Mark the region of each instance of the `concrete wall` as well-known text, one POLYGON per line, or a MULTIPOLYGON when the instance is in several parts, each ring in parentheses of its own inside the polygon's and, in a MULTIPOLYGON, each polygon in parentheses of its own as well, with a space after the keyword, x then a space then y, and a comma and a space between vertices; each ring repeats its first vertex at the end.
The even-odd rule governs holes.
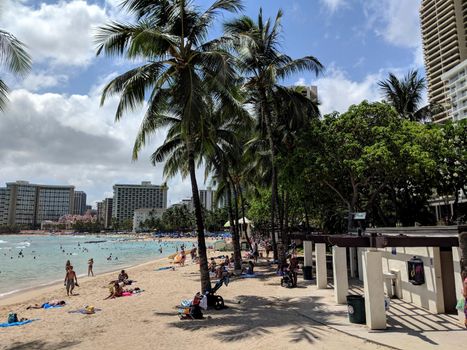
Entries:
MULTIPOLYGON (((460 259, 461 253, 460 248, 456 247, 452 247, 453 257, 454 272, 455 286, 457 300, 463 297, 462 293, 463 289, 463 283, 461 278, 461 274, 460 259)), ((462 322, 464 321, 464 315, 463 311, 458 311, 459 320, 462 322)))
MULTIPOLYGON (((397 271, 400 276, 399 292, 403 295, 398 295, 401 299, 427 309, 435 313, 443 313, 444 309, 443 292, 441 276, 441 265, 439 248, 434 247, 414 248, 403 248, 397 247, 393 252, 393 248, 381 249, 382 257, 383 273, 391 273, 391 271, 397 271), (414 256, 420 258, 424 263, 425 283, 421 285, 414 285, 409 282, 407 267, 407 262, 414 256)), ((362 279, 360 264, 365 248, 358 248, 359 272, 359 278, 362 279)))

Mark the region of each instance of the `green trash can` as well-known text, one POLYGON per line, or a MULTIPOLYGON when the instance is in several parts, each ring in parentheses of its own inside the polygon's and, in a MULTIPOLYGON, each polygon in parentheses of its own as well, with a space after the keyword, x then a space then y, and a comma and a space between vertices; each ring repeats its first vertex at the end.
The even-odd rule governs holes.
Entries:
POLYGON ((303 279, 306 280, 311 280, 313 279, 312 272, 312 267, 310 266, 303 266, 303 279))
POLYGON ((359 295, 347 295, 347 301, 349 320, 351 323, 362 324, 366 324, 365 304, 365 300, 363 296, 359 295))

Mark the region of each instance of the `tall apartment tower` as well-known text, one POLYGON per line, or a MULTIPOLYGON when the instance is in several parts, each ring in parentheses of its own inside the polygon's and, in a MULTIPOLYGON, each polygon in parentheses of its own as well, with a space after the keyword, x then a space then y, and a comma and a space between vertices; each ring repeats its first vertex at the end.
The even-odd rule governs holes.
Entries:
POLYGON ((6 201, 8 206, 7 225, 16 225, 35 228, 40 225, 41 221, 48 220, 57 221, 61 216, 73 213, 74 197, 74 186, 60 186, 31 184, 25 181, 18 181, 6 184, 6 201))
POLYGON ((140 184, 142 185, 128 184, 117 184, 113 186, 113 193, 114 191, 112 210, 112 217, 116 219, 119 223, 129 219, 133 219, 135 209, 148 208, 154 208, 167 209, 167 192, 168 188, 166 186, 152 185, 151 182, 145 181, 140 184))
POLYGON ((113 198, 107 198, 101 203, 103 203, 102 207, 103 215, 103 223, 105 228, 107 228, 111 227, 112 223, 113 200, 113 198))
POLYGON ((87 196, 85 192, 81 191, 75 191, 74 194, 74 201, 73 214, 78 215, 84 215, 86 212, 86 204, 87 196))
POLYGON ((4 226, 7 225, 8 215, 8 205, 7 198, 6 200, 7 191, 6 187, 0 187, 0 226, 4 226))
POLYGON ((206 210, 210 211, 215 208, 214 201, 214 191, 210 188, 212 187, 209 187, 205 190, 199 190, 200 200, 200 201, 202 205, 206 210))
POLYGON ((443 74, 449 71, 467 58, 467 1, 463 0, 422 0, 420 11, 421 24, 426 74, 428 82, 428 91, 430 103, 441 105, 446 110, 433 116, 433 121, 438 122, 443 122, 450 118, 447 111, 451 108, 447 89, 442 78, 443 74))

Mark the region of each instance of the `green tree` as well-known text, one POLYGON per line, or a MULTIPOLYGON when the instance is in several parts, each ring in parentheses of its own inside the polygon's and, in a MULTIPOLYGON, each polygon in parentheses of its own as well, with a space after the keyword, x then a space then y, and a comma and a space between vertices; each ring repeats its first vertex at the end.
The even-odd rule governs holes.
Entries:
MULTIPOLYGON (((13 74, 23 75, 29 71, 31 67, 31 58, 27 52, 24 44, 11 34, 5 31, 0 29, 0 66, 4 67, 13 74)), ((4 110, 8 97, 7 97, 9 89, 5 82, 0 79, 0 111, 4 110)))
POLYGON ((134 109, 142 105, 148 91, 147 109, 135 143, 133 155, 135 159, 149 137, 173 116, 180 122, 180 134, 184 147, 183 163, 173 160, 182 172, 190 175, 197 227, 202 292, 210 288, 210 282, 207 261, 201 205, 195 171, 196 137, 204 138, 204 134, 198 135, 200 122, 211 106, 206 101, 207 96, 214 93, 221 99, 230 100, 231 96, 229 91, 230 81, 235 75, 229 53, 216 47, 217 40, 207 41, 209 29, 214 21, 222 11, 233 12, 241 9, 241 2, 237 0, 217 0, 203 13, 188 0, 169 0, 156 2, 144 0, 124 0, 121 6, 136 17, 136 24, 111 23, 100 28, 96 38, 99 45, 97 54, 118 55, 134 60, 143 60, 147 62, 115 78, 105 87, 102 97, 102 103, 109 95, 120 94, 120 101, 116 114, 116 120, 120 119, 125 111, 134 109))
MULTIPOLYGON (((245 79, 245 87, 248 94, 248 102, 252 103, 258 118, 258 128, 267 142, 269 153, 271 177, 271 210, 270 214, 271 236, 274 237, 278 196, 277 159, 277 146, 274 136, 278 111, 274 110, 274 99, 280 94, 286 94, 291 100, 295 97, 302 98, 301 94, 293 89, 288 89, 279 85, 280 81, 294 73, 306 71, 313 71, 317 74, 323 69, 321 64, 314 56, 307 56, 295 60, 280 51, 280 43, 282 11, 278 11, 274 21, 264 19, 261 8, 256 22, 249 17, 243 16, 225 24, 224 29, 230 43, 237 53, 237 67, 245 79)), ((278 251, 274 241, 274 257, 278 259, 278 251)), ((286 258, 283 253, 281 259, 286 258)), ((283 241, 282 231, 280 236, 283 241)))

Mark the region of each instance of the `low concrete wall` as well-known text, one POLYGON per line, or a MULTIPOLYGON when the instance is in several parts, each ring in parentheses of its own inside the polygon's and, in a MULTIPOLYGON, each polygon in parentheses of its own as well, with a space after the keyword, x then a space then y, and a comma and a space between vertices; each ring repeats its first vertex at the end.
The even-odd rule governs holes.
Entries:
POLYGON ((441 264, 439 247, 425 247, 423 248, 396 248, 394 256, 392 249, 383 249, 383 273, 389 273, 393 270, 399 270, 401 278, 402 299, 413 303, 436 313, 444 313, 443 291, 441 273, 441 264), (407 268, 407 263, 414 255, 423 261, 425 278, 425 283, 421 285, 414 285, 410 283, 407 268))
MULTIPOLYGON (((429 310, 435 313, 443 313, 444 309, 443 292, 441 274, 441 265, 439 248, 433 247, 425 247, 423 248, 395 248, 379 249, 382 253, 382 259, 383 273, 391 273, 391 271, 397 271, 400 276, 400 283, 399 290, 402 294, 402 299, 429 310), (421 285, 414 285, 409 282, 407 267, 407 262, 414 256, 420 258, 424 263, 425 283, 421 285)), ((366 248, 358 248, 359 272, 359 277, 362 277, 360 266, 360 262, 366 248)))

